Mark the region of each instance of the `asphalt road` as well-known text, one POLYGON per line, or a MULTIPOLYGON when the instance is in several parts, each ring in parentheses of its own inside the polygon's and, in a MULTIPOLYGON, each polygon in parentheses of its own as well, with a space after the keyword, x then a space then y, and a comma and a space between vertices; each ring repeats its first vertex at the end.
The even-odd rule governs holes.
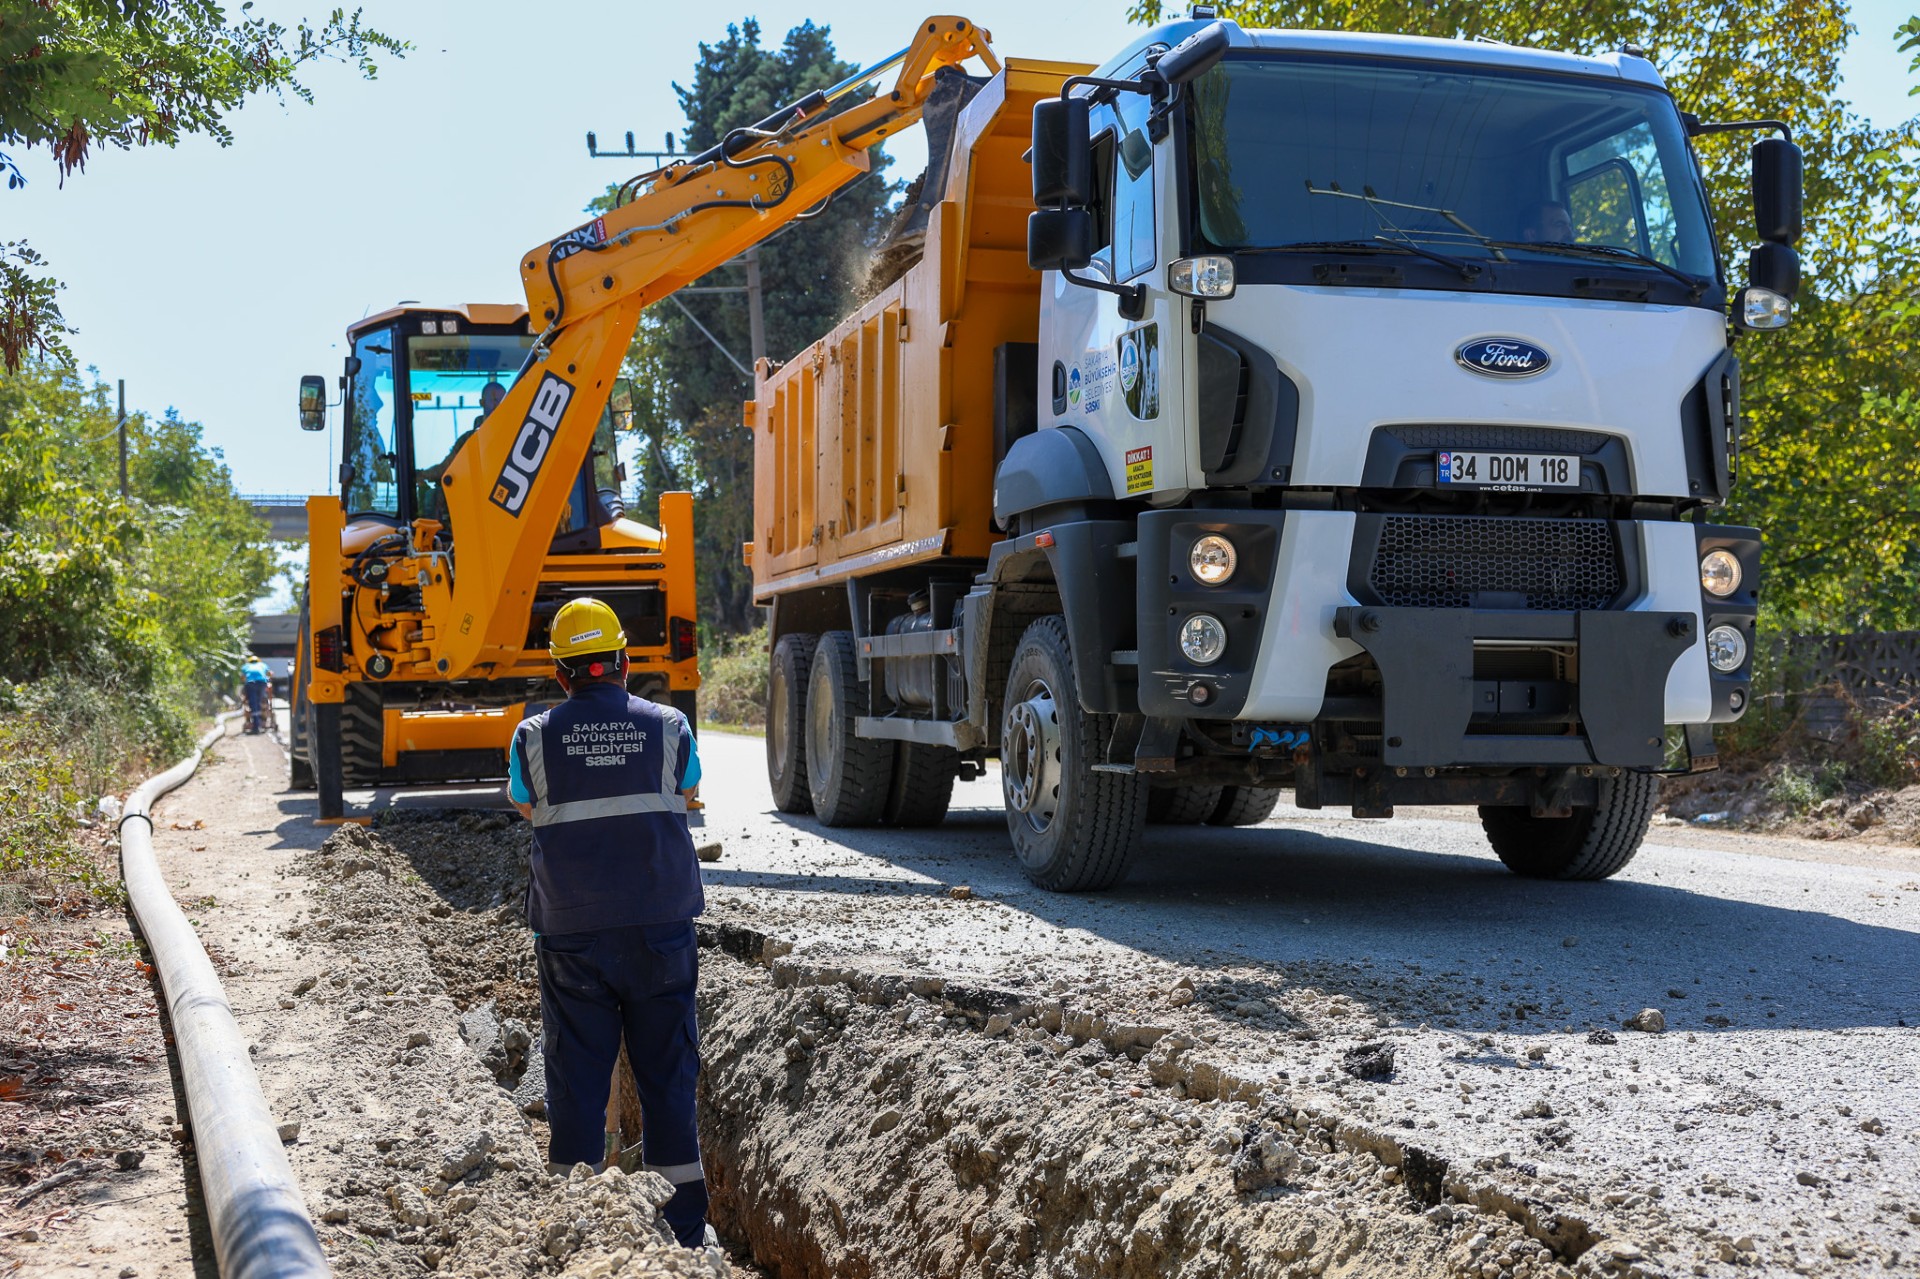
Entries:
POLYGON ((707 831, 724 842, 723 860, 704 868, 711 908, 816 952, 881 957, 919 969, 1095 998, 1112 991, 1156 1011, 1140 994, 1189 979, 1199 997, 1179 1012, 1246 1078, 1286 1078, 1290 1089, 1367 1121, 1426 1129, 1454 1157, 1526 1165, 1599 1211, 1652 1213, 1640 1230, 1695 1233, 1700 1256, 1748 1237, 1754 1259, 1834 1266, 1898 1253, 1912 1263, 1920 1230, 1920 908, 1920 850, 1778 840, 1659 826, 1629 869, 1606 883, 1548 884, 1511 876, 1487 848, 1476 821, 1431 811, 1381 822, 1284 808, 1258 829, 1154 828, 1131 876, 1107 894, 1063 897, 1031 888, 1009 851, 996 774, 959 787, 948 823, 931 831, 836 831, 772 810, 760 739, 709 733, 702 738, 707 831), (1399 1067, 1390 1083, 1356 1083, 1338 1072, 1338 1052, 1369 1033, 1395 1042, 1399 1067), (1622 1023, 1646 1007, 1662 1010, 1665 1034, 1630 1032, 1622 1023), (1276 1010, 1270 1018, 1244 1016, 1249 991, 1276 1010), (953 901, 947 889, 965 884, 975 900, 953 901))

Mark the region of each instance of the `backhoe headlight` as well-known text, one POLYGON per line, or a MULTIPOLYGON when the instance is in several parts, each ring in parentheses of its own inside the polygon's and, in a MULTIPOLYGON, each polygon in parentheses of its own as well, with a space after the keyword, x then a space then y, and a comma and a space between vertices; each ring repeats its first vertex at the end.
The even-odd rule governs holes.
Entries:
POLYGON ((1219 535, 1206 535, 1197 540, 1189 552, 1189 567, 1195 579, 1205 585, 1216 586, 1224 583, 1231 578, 1237 566, 1237 553, 1229 539, 1219 535))
POLYGON ((1736 628, 1728 626, 1718 626, 1710 630, 1706 638, 1707 655, 1711 666, 1719 672, 1730 673, 1739 669, 1746 662, 1748 647, 1744 635, 1736 628))
POLYGON ((1236 288, 1233 258, 1222 255, 1204 255, 1173 261, 1168 268, 1168 287, 1174 293, 1205 299, 1222 299, 1232 297, 1236 288))
POLYGON ((1226 631, 1220 620, 1210 614, 1198 613, 1189 617, 1181 627, 1179 639, 1182 652, 1189 661, 1201 665, 1211 665, 1223 655, 1227 641, 1226 631))
POLYGON ((1717 549, 1707 553, 1700 562, 1700 578, 1703 589, 1714 596, 1723 598, 1731 595, 1741 585, 1742 573, 1739 559, 1725 549, 1717 549))

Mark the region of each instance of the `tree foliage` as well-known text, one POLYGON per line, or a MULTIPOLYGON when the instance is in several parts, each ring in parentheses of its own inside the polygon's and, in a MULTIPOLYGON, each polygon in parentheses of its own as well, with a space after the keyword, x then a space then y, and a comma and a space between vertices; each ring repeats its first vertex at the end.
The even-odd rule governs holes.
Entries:
POLYGON ((86 383, 59 365, 35 361, 0 381, 0 711, 40 708, 53 715, 74 715, 78 707, 51 704, 36 688, 112 690, 135 721, 131 735, 154 749, 182 746, 188 713, 230 682, 245 651, 247 611, 275 569, 268 527, 234 492, 224 461, 201 444, 201 428, 171 410, 159 419, 136 413, 128 418, 128 496, 120 496, 116 418, 104 385, 86 383))
MULTIPOLYGON (((233 13, 215 0, 0 0, 0 171, 13 191, 27 182, 8 149, 48 149, 61 182, 83 168, 96 147, 174 146, 182 136, 206 135, 226 146, 233 139, 224 119, 247 99, 263 92, 312 100, 297 74, 304 65, 323 59, 350 60, 367 78, 376 75, 376 54, 403 56, 406 44, 364 25, 360 10, 333 9, 325 22, 285 25, 254 16, 250 0, 233 13)), ((0 360, 11 373, 28 354, 66 356, 59 338, 69 330, 54 301, 55 284, 33 269, 43 265, 23 243, 0 245, 0 360)))
MULTIPOLYGON (((741 546, 752 537, 752 440, 742 423, 742 403, 752 395, 752 381, 733 361, 751 367, 749 319, 745 294, 694 295, 660 303, 645 313, 626 366, 635 383, 635 427, 640 433, 637 501, 643 516, 661 491, 690 488, 696 495, 696 522, 703 615, 725 631, 745 631, 753 625, 750 578, 741 561, 741 546), (696 318, 734 358, 730 359, 693 323, 696 318)), ((766 355, 785 361, 829 330, 851 308, 893 186, 884 179, 886 156, 874 153, 874 173, 848 187, 818 216, 792 226, 761 247, 766 355)), ((750 19, 728 27, 725 39, 700 45, 690 85, 674 85, 688 124, 681 137, 691 153, 715 144, 729 129, 755 122, 792 100, 832 85, 858 69, 836 58, 829 28, 807 22, 789 31, 777 49, 762 46, 760 24, 750 19)), ((702 286, 741 286, 745 270, 736 263, 697 282, 702 286)), ((592 209, 607 208, 614 187, 592 209)))
MULTIPOLYGON (((1499 41, 1572 52, 1598 53, 1632 43, 1646 49, 1682 108, 1710 121, 1771 116, 1789 121, 1806 156, 1806 235, 1799 246, 1806 279, 1788 332, 1740 340, 1747 420, 1739 490, 1724 518, 1760 525, 1768 541, 1767 611, 1776 624, 1805 629, 1920 627, 1920 350, 1920 227, 1911 214, 1920 198, 1920 119, 1878 129, 1850 108, 1842 95, 1839 61, 1854 30, 1844 0, 1611 0, 1564 6, 1499 0, 1229 0, 1219 10, 1245 26, 1340 29, 1499 41)), ((1732 284, 1741 283, 1752 235, 1748 179, 1750 134, 1703 136, 1697 143, 1732 284)), ((1133 0, 1128 16, 1147 23, 1163 18, 1162 0, 1133 0)), ((1920 18, 1892 33, 1902 51, 1920 49, 1920 18)))

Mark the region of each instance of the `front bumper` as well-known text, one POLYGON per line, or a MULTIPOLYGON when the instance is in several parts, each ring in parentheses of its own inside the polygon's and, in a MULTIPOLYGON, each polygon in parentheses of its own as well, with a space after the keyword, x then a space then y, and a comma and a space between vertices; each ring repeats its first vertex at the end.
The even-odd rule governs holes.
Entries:
POLYGON ((1693 612, 1512 612, 1348 606, 1335 611, 1335 631, 1372 655, 1382 679, 1381 758, 1389 766, 1446 766, 1483 764, 1570 765, 1599 764, 1641 769, 1660 767, 1664 760, 1665 692, 1672 664, 1696 643, 1698 622, 1693 612), (1576 647, 1580 676, 1574 692, 1581 735, 1498 733, 1507 681, 1475 679, 1475 645, 1487 641, 1576 647), (1478 717, 1483 731, 1471 731, 1478 717))

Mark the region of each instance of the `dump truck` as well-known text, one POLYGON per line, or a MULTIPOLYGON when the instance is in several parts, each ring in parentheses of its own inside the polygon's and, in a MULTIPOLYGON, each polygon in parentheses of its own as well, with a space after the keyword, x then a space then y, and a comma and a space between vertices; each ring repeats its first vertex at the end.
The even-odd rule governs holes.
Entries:
POLYGON ((546 541, 500 606, 519 603, 525 630, 490 663, 455 675, 429 641, 452 624, 446 614, 455 565, 484 564, 483 551, 510 551, 456 540, 451 464, 496 413, 538 337, 521 305, 489 304, 432 307, 410 302, 372 315, 348 327, 345 369, 339 379, 343 422, 338 496, 309 499, 309 567, 290 713, 289 768, 296 789, 320 788, 324 818, 340 817, 343 786, 409 785, 502 777, 511 734, 525 715, 561 697, 546 650, 546 627, 567 599, 590 594, 613 606, 628 636, 631 690, 697 715, 694 545, 690 494, 662 494, 656 527, 630 519, 619 494, 626 477, 618 459, 613 404, 603 406, 583 458, 562 480, 566 498, 546 541))
POLYGON ((957 121, 923 184, 920 259, 830 333, 786 363, 761 362, 745 419, 755 443, 755 528, 745 551, 770 622, 766 763, 776 805, 835 826, 939 822, 956 783, 996 759, 1012 845, 1029 879, 1050 890, 1100 890, 1126 873, 1149 821, 1254 825, 1291 789, 1294 805, 1388 818, 1397 805, 1473 805, 1504 864, 1521 875, 1594 880, 1619 872, 1644 840, 1663 772, 1714 766, 1713 730, 1747 708, 1762 545, 1756 530, 1711 522, 1734 488, 1740 449, 1738 339, 1787 324, 1798 280, 1801 156, 1781 121, 1704 122, 1683 111, 1638 49, 1589 57, 1493 43, 1353 33, 1245 30, 1200 6, 1093 67, 1018 60, 960 87, 957 121), (1741 284, 1721 257, 1692 138, 1751 128, 1755 246, 1741 284))
MULTIPOLYGON (((691 496, 662 495, 657 529, 625 518, 608 411, 640 312, 801 219, 872 170, 870 148, 919 122, 946 70, 966 63, 999 70, 985 35, 962 17, 933 17, 894 55, 727 134, 715 146, 628 179, 605 212, 520 255, 518 268, 527 304, 430 308, 408 303, 353 324, 341 387, 344 423, 339 493, 309 499, 309 567, 292 714, 292 783, 316 787, 322 821, 343 817, 343 786, 498 776, 511 732, 532 703, 559 695, 546 647, 548 622, 566 598, 587 594, 609 602, 627 629, 634 692, 669 700, 694 719, 697 671, 691 496)), ((300 425, 313 431, 327 426, 327 379, 311 374, 300 381, 300 425)))

